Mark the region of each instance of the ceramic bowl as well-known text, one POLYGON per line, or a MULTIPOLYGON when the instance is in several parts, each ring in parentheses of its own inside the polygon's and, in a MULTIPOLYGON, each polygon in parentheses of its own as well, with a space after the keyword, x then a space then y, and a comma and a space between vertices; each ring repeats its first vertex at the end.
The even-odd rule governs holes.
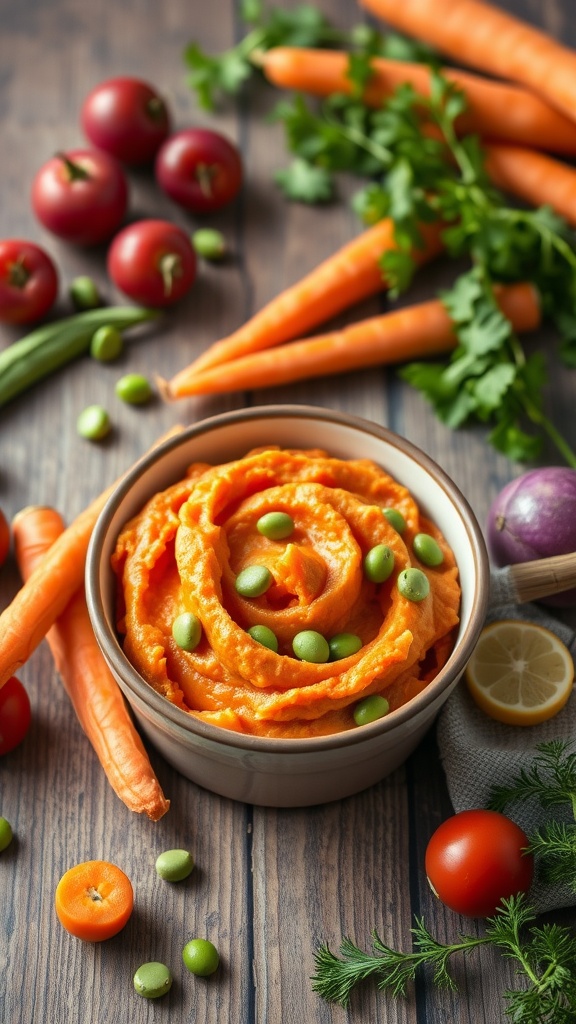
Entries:
POLYGON ((142 732, 172 766, 195 783, 227 798, 259 805, 283 807, 311 805, 343 798, 375 784, 405 761, 428 730, 462 674, 483 625, 488 603, 489 581, 488 560, 481 530, 465 498, 445 472, 417 447, 387 429, 363 419, 320 408, 288 405, 245 409, 217 415, 189 427, 140 460, 116 488, 102 512, 93 533, 87 559, 87 601, 97 640, 142 732), (181 478, 190 462, 220 463, 243 456, 249 449, 269 444, 287 448, 321 448, 337 458, 371 458, 410 490, 424 513, 438 525, 456 556, 462 592, 460 624, 455 646, 449 660, 431 684, 415 698, 378 721, 344 733, 316 738, 294 739, 264 738, 238 734, 195 719, 150 688, 124 656, 114 626, 115 580, 109 563, 120 529, 154 493, 181 478))

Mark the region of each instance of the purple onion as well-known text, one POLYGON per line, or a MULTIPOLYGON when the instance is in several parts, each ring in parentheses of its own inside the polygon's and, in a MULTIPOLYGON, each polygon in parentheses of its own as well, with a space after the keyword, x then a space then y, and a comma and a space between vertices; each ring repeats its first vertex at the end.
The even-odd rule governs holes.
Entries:
MULTIPOLYGON (((576 470, 566 467, 546 467, 527 472, 505 486, 493 502, 489 511, 487 525, 487 544, 494 565, 503 566, 576 551, 576 470)), ((576 604, 576 587, 546 599, 542 602, 560 607, 576 604)))

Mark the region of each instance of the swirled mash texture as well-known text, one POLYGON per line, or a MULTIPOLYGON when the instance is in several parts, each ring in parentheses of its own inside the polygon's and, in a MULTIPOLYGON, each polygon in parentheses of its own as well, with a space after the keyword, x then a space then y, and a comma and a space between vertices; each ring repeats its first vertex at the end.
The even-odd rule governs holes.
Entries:
POLYGON ((220 727, 242 733, 281 738, 319 736, 356 728, 352 711, 360 699, 372 694, 383 694, 393 711, 416 695, 435 677, 452 650, 460 600, 458 573, 453 554, 436 526, 424 518, 408 490, 371 460, 340 460, 320 451, 271 448, 252 450, 246 456, 223 465, 192 464, 184 479, 155 495, 121 531, 112 562, 118 581, 118 626, 126 656, 152 688, 188 713, 220 727), (362 638, 361 650, 339 660, 316 663, 299 660, 292 651, 293 637, 302 630, 316 630, 327 639, 346 631, 362 638), (193 612, 202 624, 202 639, 193 652, 183 651, 172 638, 172 622, 183 612, 193 612), (394 571, 385 583, 372 583, 364 571, 365 553, 382 543, 394 552, 394 571), (267 566, 273 583, 261 597, 239 595, 234 584, 240 571, 250 565, 267 566), (421 601, 408 600, 395 585, 400 571, 413 566, 425 572, 430 584, 429 594, 421 601), (291 536, 279 541, 263 537, 255 525, 266 512, 287 512, 295 522, 291 536), (411 546, 416 533, 431 534, 441 547, 444 561, 434 569, 420 564, 411 546), (279 640, 277 653, 257 642, 246 632, 254 625, 268 626, 279 640), (390 507, 401 512, 407 527, 399 534, 383 512, 390 507))

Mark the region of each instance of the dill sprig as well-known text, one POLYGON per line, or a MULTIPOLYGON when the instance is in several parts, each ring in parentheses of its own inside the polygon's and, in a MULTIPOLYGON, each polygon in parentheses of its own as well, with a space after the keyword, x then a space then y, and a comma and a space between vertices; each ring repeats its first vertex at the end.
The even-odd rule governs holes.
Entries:
POLYGON ((533 759, 529 767, 521 770, 510 783, 492 788, 489 799, 489 805, 493 810, 504 811, 514 801, 525 802, 534 799, 545 809, 568 805, 575 820, 573 824, 549 820, 530 835, 529 850, 539 858, 539 873, 542 881, 549 883, 567 883, 576 894, 576 752, 570 750, 570 745, 564 740, 553 740, 538 745, 533 759))
POLYGON ((443 943, 434 938, 421 919, 417 918, 412 929, 413 947, 412 952, 401 952, 385 944, 375 930, 372 934, 373 953, 367 954, 347 937, 342 941, 338 957, 324 944, 315 952, 315 973, 311 979, 313 990, 326 1000, 348 1007, 355 986, 373 977, 380 990, 387 991, 395 998, 406 997, 408 986, 420 970, 431 969, 434 984, 441 988, 456 990, 456 984, 449 970, 449 961, 457 954, 468 955, 481 946, 491 945, 516 962, 520 987, 504 992, 505 1014, 516 1024, 567 1024, 574 1021, 576 1009, 576 936, 567 928, 556 925, 534 925, 535 913, 523 894, 502 901, 501 907, 487 920, 483 936, 460 935, 455 943, 443 943))

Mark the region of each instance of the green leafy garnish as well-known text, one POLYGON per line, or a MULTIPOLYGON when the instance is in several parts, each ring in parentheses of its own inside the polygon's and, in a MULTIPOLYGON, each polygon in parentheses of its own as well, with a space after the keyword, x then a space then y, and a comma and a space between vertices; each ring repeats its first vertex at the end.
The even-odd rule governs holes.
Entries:
MULTIPOLYGON (((434 938, 420 917, 414 919, 412 952, 401 952, 385 944, 375 930, 372 934, 373 952, 367 954, 348 938, 344 938, 337 957, 325 943, 315 953, 316 972, 312 979, 313 990, 327 1000, 348 1007, 354 986, 370 977, 375 978, 380 989, 389 991, 394 998, 406 997, 408 985, 421 970, 431 969, 433 981, 438 987, 455 991, 456 983, 448 968, 452 957, 461 953, 465 955, 488 944, 516 962, 522 986, 504 993, 505 1012, 515 1024, 568 1024, 576 1018, 576 934, 567 928, 556 925, 535 926, 536 913, 523 893, 502 901, 496 913, 486 921, 484 935, 460 935, 454 943, 443 943, 434 938)), ((529 768, 523 770, 507 785, 492 788, 489 807, 502 813, 511 802, 534 799, 547 809, 569 804, 576 821, 576 755, 565 741, 557 740, 540 744, 529 768)), ((576 893, 576 824, 565 824, 552 819, 530 838, 529 850, 542 859, 543 879, 551 883, 567 882, 576 893)), ((458 304, 461 316, 465 314, 469 296, 462 292, 458 304)))
MULTIPOLYGON (((358 85, 357 96, 338 95, 314 105, 299 95, 277 107, 275 117, 284 123, 287 145, 298 162, 299 178, 306 180, 305 164, 321 169, 324 194, 329 194, 328 181, 343 171, 369 179, 353 200, 355 210, 367 225, 389 216, 394 222, 396 250, 385 254, 380 262, 392 299, 408 288, 417 266, 413 257, 422 223, 437 222, 442 225, 442 240, 448 254, 471 265, 441 297, 454 323, 458 345, 448 361, 409 364, 400 371, 402 378, 421 391, 445 425, 455 429, 475 420, 490 426, 488 439, 495 448, 515 461, 536 460, 546 436, 570 466, 576 467, 576 456, 544 411, 543 396, 547 367, 541 354, 528 354, 498 305, 496 284, 530 280, 537 289, 543 313, 561 334, 560 356, 569 366, 576 366, 576 239, 568 224, 547 207, 531 210, 512 207, 488 179, 482 148, 476 136, 458 136, 454 123, 467 107, 463 93, 432 67, 430 98, 421 97, 408 85, 400 87, 380 109, 368 109, 359 98, 370 62, 370 53, 356 54, 348 72, 358 85)), ((290 177, 279 173, 276 178, 289 198, 317 202, 313 189, 293 189, 290 177)))
POLYGON ((202 109, 213 110, 218 100, 224 95, 233 96, 258 70, 258 53, 277 46, 287 46, 308 48, 334 46, 359 49, 363 54, 379 55, 398 60, 419 60, 432 61, 436 59, 434 51, 424 44, 414 42, 396 33, 383 34, 370 26, 359 23, 348 32, 337 29, 318 8, 310 4, 302 4, 292 9, 276 7, 265 10, 263 0, 242 0, 240 16, 250 30, 236 45, 219 54, 208 54, 196 41, 192 41, 184 50, 184 62, 188 69, 187 83, 196 94, 202 109))
POLYGON ((556 925, 534 926, 535 914, 522 894, 502 901, 502 905, 492 917, 487 919, 485 933, 479 936, 460 935, 455 943, 442 943, 435 938, 418 917, 411 931, 413 936, 413 950, 409 952, 398 951, 385 944, 375 930, 372 934, 373 954, 366 953, 348 938, 343 938, 338 957, 324 944, 315 953, 315 974, 312 978, 312 989, 325 999, 347 1007, 356 984, 372 977, 376 979, 379 989, 389 991, 394 998, 406 997, 408 985, 421 969, 431 969, 433 981, 438 987, 455 991, 457 986, 449 968, 450 959, 457 954, 467 955, 483 946, 491 946, 516 962, 518 976, 523 978, 524 987, 504 992, 505 1012, 516 1024, 568 1024, 573 1021, 576 1004, 576 936, 567 928, 556 925))
POLYGON ((322 168, 315 166, 300 158, 296 158, 289 167, 276 171, 275 180, 281 187, 285 195, 292 200, 308 203, 317 203, 330 201, 334 194, 332 176, 322 168))
POLYGON ((547 822, 530 836, 530 850, 539 860, 539 871, 543 881, 549 883, 565 882, 576 894, 576 752, 570 752, 568 743, 558 740, 539 744, 535 756, 529 768, 521 770, 516 778, 505 786, 494 787, 490 796, 490 808, 504 812, 511 802, 535 800, 545 809, 568 805, 574 818, 574 822, 566 823, 553 820, 547 822))

